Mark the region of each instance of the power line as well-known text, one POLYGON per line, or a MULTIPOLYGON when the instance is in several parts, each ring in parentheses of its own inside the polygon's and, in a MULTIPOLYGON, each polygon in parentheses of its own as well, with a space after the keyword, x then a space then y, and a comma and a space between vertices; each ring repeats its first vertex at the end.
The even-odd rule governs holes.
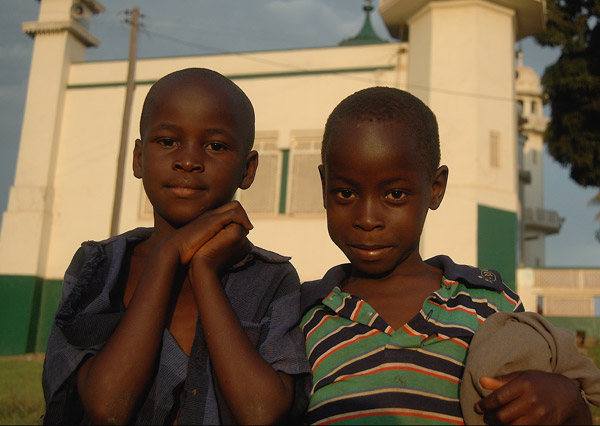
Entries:
MULTIPOLYGON (((258 57, 252 52, 236 52, 221 48, 212 47, 199 43, 181 39, 173 36, 155 31, 146 30, 143 32, 150 36, 155 36, 170 41, 192 47, 205 50, 214 54, 223 54, 236 55, 250 61, 282 67, 294 72, 308 72, 308 69, 300 67, 284 62, 276 61, 258 57)), ((512 98, 508 97, 460 91, 456 90, 440 88, 436 88, 424 85, 410 84, 407 88, 424 90, 456 96, 501 101, 505 101, 514 102, 512 98)), ((340 74, 336 74, 337 77, 347 79, 364 82, 370 82, 371 80, 358 77, 340 74)), ((259 52, 264 54, 264 51, 259 52)))

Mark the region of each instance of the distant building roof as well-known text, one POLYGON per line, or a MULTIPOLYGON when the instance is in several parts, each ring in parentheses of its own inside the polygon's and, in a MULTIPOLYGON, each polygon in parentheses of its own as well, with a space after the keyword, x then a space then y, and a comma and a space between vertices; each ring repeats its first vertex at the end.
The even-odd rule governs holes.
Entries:
POLYGON ((339 43, 340 46, 371 44, 387 43, 388 41, 380 38, 374 30, 372 26, 370 18, 370 14, 373 10, 373 6, 371 4, 372 0, 366 0, 363 9, 366 14, 362 29, 359 32, 356 36, 344 40, 339 43))

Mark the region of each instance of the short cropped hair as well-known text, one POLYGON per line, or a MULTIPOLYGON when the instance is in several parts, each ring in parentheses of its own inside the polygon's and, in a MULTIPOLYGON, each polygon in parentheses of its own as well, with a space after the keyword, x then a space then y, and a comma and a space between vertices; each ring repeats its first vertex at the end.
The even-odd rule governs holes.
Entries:
POLYGON ((428 173, 432 176, 440 165, 440 148, 438 124, 434 113, 419 99, 406 91, 389 87, 371 87, 357 92, 347 97, 337 105, 328 118, 325 128, 321 151, 322 163, 326 166, 328 148, 332 138, 339 127, 349 122, 385 121, 394 121, 404 126, 415 135, 418 146, 418 151, 421 155, 428 173))
POLYGON ((205 81, 208 84, 221 84, 225 91, 224 95, 229 95, 231 100, 239 108, 235 115, 243 117, 243 124, 246 130, 246 146, 248 153, 252 148, 254 143, 255 133, 255 115, 253 105, 247 96, 240 87, 236 85, 233 81, 217 72, 206 68, 187 68, 170 73, 161 78, 152 85, 145 99, 142 109, 140 120, 140 136, 145 128, 149 113, 156 103, 156 98, 161 96, 163 91, 169 91, 173 84, 184 83, 200 84, 205 81))

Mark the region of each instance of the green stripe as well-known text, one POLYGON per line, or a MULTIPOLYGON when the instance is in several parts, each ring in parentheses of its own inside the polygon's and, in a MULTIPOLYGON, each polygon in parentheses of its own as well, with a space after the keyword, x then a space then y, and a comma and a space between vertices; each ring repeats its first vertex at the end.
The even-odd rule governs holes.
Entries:
POLYGON ((289 162, 289 149, 282 149, 282 163, 281 184, 279 206, 279 214, 285 214, 286 212, 288 176, 289 162))
MULTIPOLYGON (((275 78, 299 76, 336 74, 351 73, 373 72, 381 70, 389 71, 394 69, 394 66, 384 66, 382 67, 346 68, 344 69, 317 70, 305 70, 281 72, 269 73, 245 74, 238 74, 227 75, 225 76, 232 80, 266 78, 275 78)), ((94 88, 117 87, 126 86, 126 82, 122 81, 117 82, 98 83, 82 84, 75 84, 67 85, 67 89, 83 89, 94 88)), ((149 85, 153 84, 158 80, 140 80, 135 82, 136 86, 149 85)))

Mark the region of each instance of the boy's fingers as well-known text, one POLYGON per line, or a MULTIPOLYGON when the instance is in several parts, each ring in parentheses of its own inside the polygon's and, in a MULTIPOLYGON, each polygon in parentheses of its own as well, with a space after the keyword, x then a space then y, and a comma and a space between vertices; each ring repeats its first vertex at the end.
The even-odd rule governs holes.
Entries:
POLYGON ((181 264, 187 264, 197 250, 231 224, 238 224, 246 236, 253 227, 245 211, 237 200, 226 204, 215 209, 206 212, 194 220, 177 231, 174 242, 178 248, 181 264))
POLYGON ((517 399, 512 401, 508 404, 504 405, 496 410, 488 412, 484 414, 484 420, 486 424, 501 424, 505 425, 508 424, 512 425, 525 424, 535 424, 529 416, 529 412, 531 411, 531 407, 524 401, 517 399))
POLYGON ((490 377, 484 376, 483 375, 480 379, 480 383, 482 387, 488 390, 494 391, 498 389, 508 382, 508 381, 490 377))
POLYGON ((503 376, 499 376, 494 378, 483 376, 480 380, 481 385, 486 389, 494 391, 492 393, 479 401, 476 405, 476 411, 483 413, 495 410, 509 403, 518 397, 519 397, 519 389, 509 385, 518 375, 518 372, 503 376))
POLYGON ((201 216, 202 217, 206 215, 225 215, 221 217, 229 218, 229 223, 238 223, 248 230, 254 229, 248 217, 246 212, 238 201, 232 201, 209 212, 208 212, 201 216))

